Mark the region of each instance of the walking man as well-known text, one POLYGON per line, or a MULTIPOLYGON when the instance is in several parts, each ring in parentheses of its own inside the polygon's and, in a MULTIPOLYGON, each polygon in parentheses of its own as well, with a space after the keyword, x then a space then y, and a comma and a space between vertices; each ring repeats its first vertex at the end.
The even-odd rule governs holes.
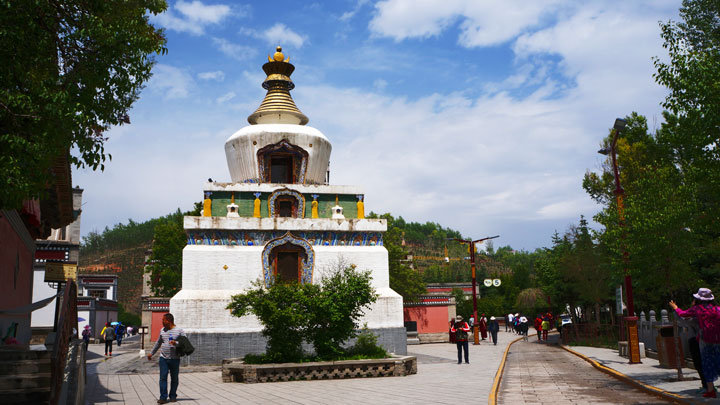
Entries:
POLYGON ((113 350, 112 344, 116 337, 115 336, 114 328, 111 326, 110 322, 106 322, 105 326, 101 332, 101 336, 105 342, 105 356, 109 356, 112 357, 112 348, 113 350))
POLYGON ((470 328, 466 321, 465 323, 462 316, 458 315, 456 318, 456 323, 452 326, 451 331, 455 336, 458 354, 458 364, 462 364, 462 354, 464 349, 464 359, 466 364, 469 364, 468 343, 468 335, 470 328))
POLYGON ((492 339, 494 345, 497 345, 497 338, 499 329, 499 325, 495 317, 493 316, 492 315, 488 324, 488 330, 492 339))
POLYGON ((177 338, 180 336, 185 336, 184 330, 177 327, 174 323, 174 316, 168 312, 162 317, 163 328, 160 333, 160 335, 151 352, 148 356, 148 360, 152 360, 152 356, 160 349, 160 356, 159 360, 160 374, 159 383, 160 397, 156 403, 163 404, 177 401, 177 389, 179 382, 179 374, 180 358, 176 352, 177 338), (167 385, 168 373, 170 373, 171 379, 170 391, 168 396, 168 389, 167 385))

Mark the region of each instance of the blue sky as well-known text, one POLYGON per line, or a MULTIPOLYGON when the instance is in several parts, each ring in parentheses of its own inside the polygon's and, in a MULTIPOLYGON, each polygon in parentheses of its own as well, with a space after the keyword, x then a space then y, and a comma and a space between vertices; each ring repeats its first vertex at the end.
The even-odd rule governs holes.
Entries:
POLYGON ((530 250, 549 245, 553 231, 563 232, 582 215, 591 218, 599 209, 581 189, 582 175, 588 170, 598 170, 602 157, 595 152, 615 119, 636 111, 648 117, 651 127, 659 127, 665 90, 653 82, 653 56, 665 58, 658 22, 677 18, 680 1, 554 1, 410 0, 301 2, 293 1, 254 2, 170 1, 168 11, 150 20, 166 30, 168 55, 158 56, 153 76, 130 113, 132 124, 110 129, 106 150, 114 156, 104 172, 74 171, 74 183, 85 189, 82 223, 83 234, 132 219, 140 221, 166 214, 202 199, 202 184, 208 178, 230 181, 223 147, 226 139, 243 127, 264 96, 262 65, 279 44, 295 66, 293 99, 310 120, 309 124, 323 132, 332 142, 331 183, 359 185, 365 189, 367 210, 403 216, 407 221, 434 221, 474 238, 500 234, 494 245, 530 250))

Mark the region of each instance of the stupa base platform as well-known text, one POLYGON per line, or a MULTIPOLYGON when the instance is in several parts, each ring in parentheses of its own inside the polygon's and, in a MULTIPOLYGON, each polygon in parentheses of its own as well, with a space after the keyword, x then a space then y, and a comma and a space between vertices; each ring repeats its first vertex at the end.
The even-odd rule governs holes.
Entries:
MULTIPOLYGON (((195 348, 195 352, 191 355, 182 358, 182 365, 220 365, 224 359, 241 358, 250 353, 264 353, 266 349, 266 339, 258 332, 237 332, 195 331, 185 329, 186 333, 195 348)), ((368 329, 378 337, 378 344, 391 354, 402 355, 407 355, 407 335, 404 327, 395 327, 391 328, 368 329)), ((312 345, 306 345, 305 350, 312 351, 312 345)), ((354 345, 354 339, 349 342, 348 346, 354 345)))

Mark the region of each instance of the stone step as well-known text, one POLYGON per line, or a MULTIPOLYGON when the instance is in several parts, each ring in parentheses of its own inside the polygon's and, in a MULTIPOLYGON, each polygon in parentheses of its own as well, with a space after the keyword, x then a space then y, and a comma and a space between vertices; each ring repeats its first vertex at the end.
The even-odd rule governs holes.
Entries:
POLYGON ((47 373, 22 374, 12 375, 6 375, 0 376, 0 398, 3 398, 2 393, 6 390, 36 389, 41 388, 50 387, 51 381, 51 373, 47 372, 47 373))
POLYGON ((418 337, 418 333, 417 331, 411 332, 409 331, 405 333, 407 333, 407 337, 410 338, 416 338, 418 337))
POLYGON ((8 376, 9 375, 25 374, 44 373, 49 373, 51 370, 51 361, 48 357, 43 359, 23 360, 0 361, 0 375, 8 376))
POLYGON ((2 404, 43 404, 48 403, 50 396, 50 387, 41 387, 43 388, 28 389, 0 390, 0 397, 2 400, 2 404))
POLYGON ((407 345, 419 345, 420 343, 420 342, 419 338, 408 338, 407 341, 407 345))

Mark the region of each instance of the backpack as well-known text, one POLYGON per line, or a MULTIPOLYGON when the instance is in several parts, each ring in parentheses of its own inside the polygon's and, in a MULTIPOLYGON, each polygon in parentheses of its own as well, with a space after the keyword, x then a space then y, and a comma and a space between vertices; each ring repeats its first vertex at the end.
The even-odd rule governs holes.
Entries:
POLYGON ((177 344, 175 347, 177 356, 187 356, 193 353, 195 349, 186 336, 180 335, 177 339, 177 344))
POLYGON ((459 341, 464 341, 468 339, 468 334, 465 330, 459 329, 465 325, 460 324, 456 324, 456 340, 459 341))

